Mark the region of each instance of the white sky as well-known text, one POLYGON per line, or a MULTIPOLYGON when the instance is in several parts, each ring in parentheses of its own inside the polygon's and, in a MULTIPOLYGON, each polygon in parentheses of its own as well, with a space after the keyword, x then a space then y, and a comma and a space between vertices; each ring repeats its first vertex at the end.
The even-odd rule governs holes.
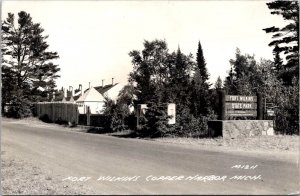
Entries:
POLYGON ((101 85, 101 80, 105 79, 104 84, 111 83, 111 78, 115 77, 115 81, 126 85, 128 76, 132 68, 131 59, 128 54, 133 49, 143 50, 143 40, 166 39, 170 51, 177 50, 178 44, 184 54, 192 53, 195 57, 199 39, 201 42, 210 77, 210 82, 214 83, 219 75, 224 80, 230 67, 229 60, 235 56, 235 49, 239 47, 242 53, 256 54, 257 59, 264 58, 273 59, 272 50, 268 45, 271 40, 271 35, 266 33, 261 29, 272 26, 281 26, 285 23, 280 16, 271 15, 264 1, 130 1, 8 1, 3 1, 2 6, 2 20, 7 17, 7 12, 17 13, 22 10, 30 13, 35 23, 40 23, 45 30, 45 34, 49 35, 48 42, 52 51, 57 51, 60 56, 59 63, 61 70, 61 78, 57 80, 58 88, 72 86, 76 89, 81 82, 84 88, 88 87, 88 81, 93 86, 101 85))

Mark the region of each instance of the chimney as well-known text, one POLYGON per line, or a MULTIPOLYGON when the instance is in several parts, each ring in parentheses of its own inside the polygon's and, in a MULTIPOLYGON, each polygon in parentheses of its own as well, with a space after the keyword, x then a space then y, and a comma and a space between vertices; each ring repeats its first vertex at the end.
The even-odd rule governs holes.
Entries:
POLYGON ((112 86, 114 83, 114 78, 112 78, 112 86))
POLYGON ((89 90, 90 88, 90 81, 89 83, 89 90))
POLYGON ((104 79, 102 79, 102 88, 104 85, 104 79))
POLYGON ((72 96, 73 96, 73 86, 69 86, 69 97, 72 96))
POLYGON ((82 84, 79 84, 80 95, 82 95, 82 84))
POLYGON ((65 88, 63 88, 63 91, 64 97, 67 97, 67 89, 65 88))

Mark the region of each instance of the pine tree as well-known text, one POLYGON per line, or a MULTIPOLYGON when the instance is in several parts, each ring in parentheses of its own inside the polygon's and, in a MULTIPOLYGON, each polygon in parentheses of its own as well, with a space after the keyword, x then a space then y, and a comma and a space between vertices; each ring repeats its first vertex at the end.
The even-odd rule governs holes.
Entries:
POLYGON ((209 75, 207 71, 206 64, 203 53, 202 47, 200 41, 198 43, 197 57, 196 58, 197 64, 201 78, 203 82, 205 82, 209 79, 209 75))
POLYGON ((221 90, 223 87, 223 83, 221 78, 219 77, 221 76, 218 76, 217 81, 215 83, 215 89, 217 90, 221 90))
POLYGON ((247 54, 241 54, 240 50, 237 48, 236 53, 236 55, 235 59, 230 59, 231 68, 228 75, 225 80, 224 87, 227 92, 226 91, 227 94, 238 95, 248 95, 255 94, 256 91, 257 93, 257 87, 263 84, 262 79, 258 73, 257 67, 257 63, 253 54, 252 56, 247 54))
POLYGON ((233 65, 231 65, 229 70, 228 75, 225 79, 224 84, 224 88, 226 92, 226 94, 236 95, 237 94, 236 77, 234 72, 233 65))
POLYGON ((273 51, 274 57, 274 68, 276 71, 279 77, 280 79, 280 75, 279 75, 282 71, 283 67, 283 62, 280 56, 280 47, 279 49, 278 45, 276 45, 273 51))
POLYGON ((268 8, 271 10, 271 14, 280 15, 282 16, 284 20, 290 22, 286 26, 282 27, 275 27, 275 26, 263 29, 267 33, 272 33, 273 41, 268 46, 275 46, 274 51, 275 55, 281 53, 283 53, 287 62, 284 65, 284 69, 280 76, 283 80, 286 85, 291 85, 294 77, 299 81, 299 71, 298 67, 299 63, 299 1, 287 1, 278 0, 267 3, 268 8))
MULTIPOLYGON (((10 80, 3 80, 3 84, 2 88, 8 96, 3 99, 3 105, 8 104, 22 107, 28 105, 32 102, 44 100, 51 100, 55 85, 55 79, 58 77, 57 73, 60 69, 52 62, 60 56, 55 52, 51 52, 47 50, 49 46, 46 41, 47 37, 43 35, 44 30, 39 23, 34 23, 29 13, 22 11, 18 13, 17 25, 15 22, 14 14, 9 13, 7 19, 2 22, 2 49, 3 55, 2 68, 5 78, 10 78, 10 80), (8 87, 12 85, 12 88, 8 89, 8 87), (17 95, 18 99, 14 98, 17 95)), ((16 117, 22 117, 22 114, 16 114, 15 112, 16 117)), ((23 108, 25 112, 28 109, 23 108)), ((19 112, 23 110, 15 110, 19 112)))
POLYGON ((193 114, 197 117, 201 116, 205 116, 209 113, 210 103, 210 94, 209 89, 210 85, 208 81, 209 77, 209 75, 207 71, 205 59, 203 55, 202 47, 200 41, 198 43, 198 47, 196 61, 197 64, 195 72, 193 79, 194 83, 194 88, 193 90, 197 92, 193 93, 192 92, 194 100, 191 101, 196 102, 195 105, 196 108, 193 109, 196 113, 193 114))
POLYGON ((180 107, 188 104, 188 94, 189 96, 188 88, 187 88, 189 85, 189 67, 192 65, 188 62, 187 61, 188 57, 181 53, 179 46, 176 54, 175 67, 175 75, 173 76, 171 76, 173 81, 174 81, 173 87, 175 93, 176 98, 175 102, 179 104, 177 105, 180 107))

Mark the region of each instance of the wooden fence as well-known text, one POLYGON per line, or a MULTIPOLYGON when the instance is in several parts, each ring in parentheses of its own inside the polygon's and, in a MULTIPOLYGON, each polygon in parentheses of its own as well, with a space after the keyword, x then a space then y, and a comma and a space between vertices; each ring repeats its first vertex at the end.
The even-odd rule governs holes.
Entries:
POLYGON ((39 118, 43 116, 47 115, 49 119, 53 122, 62 121, 70 122, 71 123, 78 124, 78 117, 79 115, 78 108, 77 104, 72 103, 56 102, 40 102, 35 104, 35 112, 37 117, 39 118))

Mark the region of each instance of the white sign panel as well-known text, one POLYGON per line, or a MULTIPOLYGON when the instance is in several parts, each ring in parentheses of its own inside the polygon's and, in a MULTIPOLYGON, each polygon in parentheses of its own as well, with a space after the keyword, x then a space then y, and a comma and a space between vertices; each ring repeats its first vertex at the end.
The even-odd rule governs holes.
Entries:
POLYGON ((169 117, 168 124, 175 124, 176 122, 176 105, 174 103, 170 103, 169 105, 168 103, 167 112, 168 116, 172 116, 171 117, 170 119, 169 117))

